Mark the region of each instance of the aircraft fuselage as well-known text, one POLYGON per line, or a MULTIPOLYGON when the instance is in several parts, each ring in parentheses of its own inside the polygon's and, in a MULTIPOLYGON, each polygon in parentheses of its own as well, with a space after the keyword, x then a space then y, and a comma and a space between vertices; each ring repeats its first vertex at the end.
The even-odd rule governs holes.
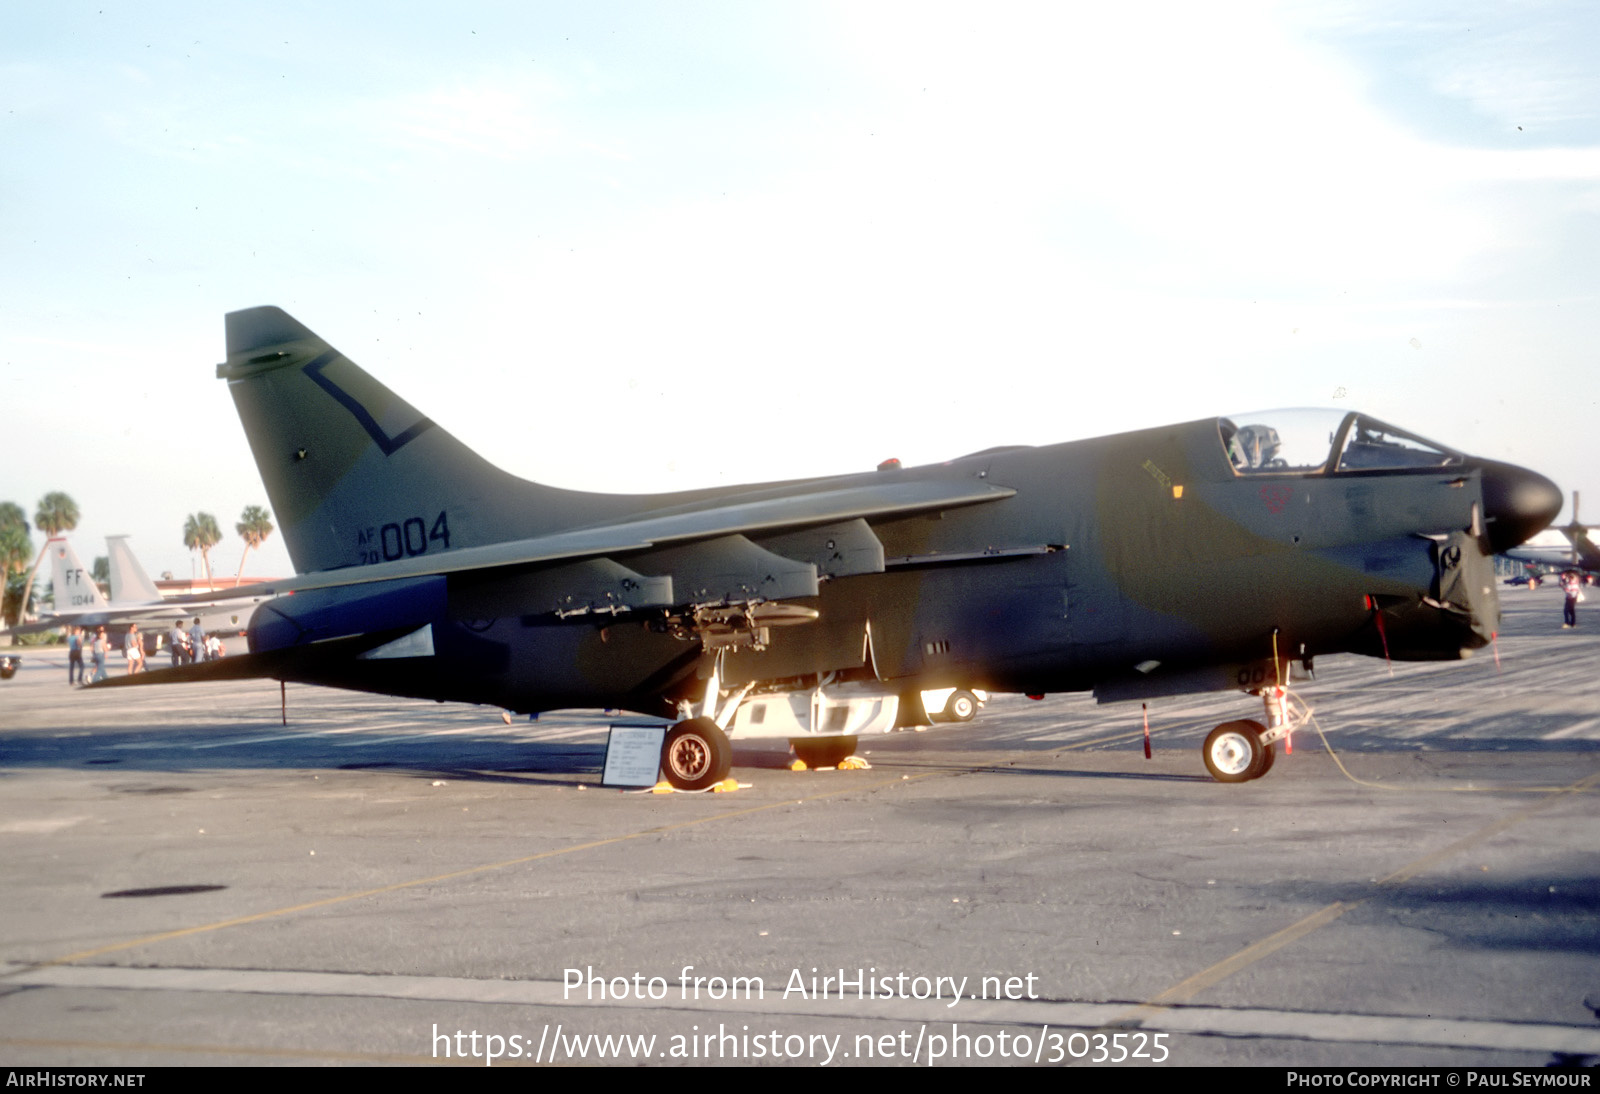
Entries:
MULTIPOLYGON (((797 604, 817 610, 813 623, 775 629, 765 648, 734 648, 723 662, 724 685, 840 673, 868 674, 905 692, 951 684, 1003 691, 1049 692, 1172 680, 1191 670, 1249 664, 1351 651, 1407 659, 1455 658, 1487 642, 1499 620, 1494 585, 1482 547, 1483 468, 1467 465, 1242 477, 1230 465, 1213 420, 1047 447, 1000 450, 935 466, 829 479, 829 488, 881 483, 886 476, 986 483, 1016 491, 1002 501, 872 522, 884 559, 882 572, 833 577, 797 604)), ((485 608, 518 603, 519 575, 494 578, 452 575, 297 595, 275 605, 299 623, 295 637, 269 625, 252 632, 253 650, 365 630, 403 635, 430 626, 433 657, 373 657, 314 667, 302 676, 311 682, 430 698, 490 702, 520 711, 615 706, 662 714, 703 686, 706 652, 664 622, 670 611, 563 617, 549 612, 507 613, 485 608)), ((701 494, 704 504, 730 505, 750 492, 782 496, 781 484, 701 494)), ((612 557, 648 574, 650 552, 612 557)), ((796 495, 818 489, 812 480, 791 485, 796 495)), ((430 520, 449 524, 447 509, 430 520)))

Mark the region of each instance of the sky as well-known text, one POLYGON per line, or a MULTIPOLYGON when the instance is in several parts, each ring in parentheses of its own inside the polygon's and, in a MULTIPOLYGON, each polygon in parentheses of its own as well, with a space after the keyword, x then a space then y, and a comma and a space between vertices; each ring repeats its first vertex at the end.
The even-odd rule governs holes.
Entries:
MULTIPOLYGON (((224 313, 265 303, 281 306, 484 456, 518 475, 567 488, 638 493, 866 470, 888 457, 919 465, 1002 444, 1043 444, 1274 406, 1348 406, 1460 449, 1529 466, 1589 498, 1583 516, 1600 520, 1600 441, 1595 440, 1600 305, 1600 6, 1575 2, 1000 3, 181 3, 62 0, 0 7, 0 496, 32 512, 45 492, 67 491, 82 510, 74 540, 86 560, 123 532, 152 573, 198 571, 180 533, 189 513, 212 512, 226 533, 212 567, 233 575, 244 546, 232 530, 244 506, 269 504, 222 381, 224 313)), ((292 573, 280 535, 249 558, 247 577, 292 573)))

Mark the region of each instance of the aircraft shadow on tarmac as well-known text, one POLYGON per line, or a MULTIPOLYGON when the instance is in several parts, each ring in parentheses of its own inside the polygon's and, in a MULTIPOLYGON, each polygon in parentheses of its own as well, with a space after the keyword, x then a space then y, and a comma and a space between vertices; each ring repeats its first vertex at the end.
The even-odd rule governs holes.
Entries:
MULTIPOLYGON (((230 727, 230 734, 244 734, 236 741, 202 732, 174 731, 170 724, 130 725, 80 736, 0 733, 0 766, 15 769, 115 768, 124 771, 183 772, 303 769, 406 771, 436 777, 501 779, 526 783, 569 782, 572 775, 598 777, 605 761, 604 741, 508 741, 504 736, 460 734, 430 736, 420 723, 414 736, 367 745, 355 734, 327 738, 291 724, 230 727)), ((944 729, 902 744, 906 734, 864 739, 861 747, 875 767, 903 770, 959 772, 976 768, 999 774, 1170 782, 1211 782, 1196 760, 1192 774, 1148 769, 1136 740, 1095 747, 1095 753, 1126 752, 1126 765, 1118 771, 1006 761, 1005 754, 1051 755, 1072 747, 1069 741, 1032 742, 958 729, 944 729)), ((1414 739, 1361 726, 1330 735, 1337 751, 1344 754, 1411 753, 1421 762, 1455 753, 1568 753, 1600 750, 1600 741, 1568 738, 1552 740, 1504 735, 1414 739)), ((734 766, 788 777, 786 752, 736 747, 734 766)), ((1193 755, 1204 725, 1158 734, 1154 744, 1156 759, 1193 755)), ((1294 757, 1280 757, 1280 765, 1292 769, 1295 760, 1326 751, 1312 732, 1296 734, 1294 757)), ((373 731, 387 737, 393 729, 373 731)))
MULTIPOLYGON (((1288 903, 1362 903, 1356 915, 1380 915, 1435 936, 1441 953, 1449 950, 1532 951, 1600 956, 1600 878, 1595 878, 1592 865, 1570 857, 1542 863, 1537 876, 1507 877, 1503 873, 1473 877, 1430 877, 1391 887, 1281 883, 1260 887, 1267 898, 1288 903)), ((1592 978, 1586 978, 1586 990, 1600 997, 1592 978)))
MULTIPOLYGON (((314 740, 229 744, 198 751, 177 740, 163 748, 139 727, 117 732, 76 739, 0 738, 0 765, 16 769, 78 768, 165 773, 310 769, 387 772, 421 778, 448 778, 503 783, 569 785, 571 775, 600 776, 605 756, 605 745, 525 742, 509 748, 501 739, 456 736, 436 741, 425 739, 386 750, 384 760, 349 760, 347 749, 335 750, 314 740)), ((1012 764, 983 764, 913 755, 880 757, 876 765, 900 771, 959 773, 978 769, 990 774, 1045 776, 1068 779, 1111 779, 1209 784, 1213 782, 1203 771, 1187 774, 1143 770, 1105 771, 1012 764)), ((788 778, 788 757, 780 752, 735 750, 735 770, 756 770, 788 778)), ((1130 766, 1144 761, 1130 756, 1130 766)))
MULTIPOLYGON (((510 746, 503 738, 457 735, 441 738, 419 737, 381 747, 381 759, 363 760, 351 756, 352 749, 319 737, 266 741, 208 740, 204 734, 174 735, 168 726, 132 726, 115 731, 62 739, 27 735, 0 735, 0 766, 13 769, 76 768, 173 773, 305 769, 328 770, 400 770, 443 777, 471 771, 506 775, 539 774, 550 775, 599 774, 605 755, 604 743, 522 742, 510 746)), ((294 732, 293 724, 287 729, 263 726, 262 731, 294 732)))

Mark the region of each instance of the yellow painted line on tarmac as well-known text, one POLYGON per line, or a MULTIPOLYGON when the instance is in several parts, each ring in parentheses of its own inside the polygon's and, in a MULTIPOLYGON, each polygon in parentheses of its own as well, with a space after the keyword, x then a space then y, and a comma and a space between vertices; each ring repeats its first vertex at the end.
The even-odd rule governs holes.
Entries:
POLYGON ((1552 789, 1546 797, 1525 808, 1464 837, 1437 851, 1413 862, 1378 880, 1376 884, 1381 887, 1402 883, 1437 862, 1493 835, 1510 828, 1528 817, 1557 803, 1567 796, 1583 793, 1600 785, 1600 771, 1564 787, 1552 789))
POLYGON ((874 790, 931 777, 946 772, 928 772, 920 775, 900 776, 868 785, 856 784, 798 799, 786 798, 780 801, 657 826, 616 836, 584 842, 520 857, 400 882, 195 926, 167 931, 78 951, 48 960, 30 964, 0 975, 0 981, 30 970, 74 963, 139 947, 281 917, 398 891, 484 874, 534 862, 680 831, 701 825, 748 816, 780 808, 805 804, 848 793, 874 790))
POLYGON ((1351 902, 1335 902, 1172 987, 1107 1023, 1107 1028, 1136 1027, 1168 1008, 1185 1002, 1197 994, 1226 979, 1342 916, 1345 912, 1361 905, 1365 900, 1351 902))
MULTIPOLYGON (((1105 1028, 1137 1027, 1168 1008, 1185 1003, 1196 995, 1336 920, 1348 911, 1360 907, 1373 897, 1347 902, 1334 902, 1179 983, 1107 1023, 1105 1028)), ((1372 883, 1379 889, 1400 885, 1437 863, 1505 831, 1571 795, 1585 792, 1600 782, 1600 771, 1567 786, 1555 789, 1542 800, 1485 826, 1438 850, 1413 861, 1372 883)))

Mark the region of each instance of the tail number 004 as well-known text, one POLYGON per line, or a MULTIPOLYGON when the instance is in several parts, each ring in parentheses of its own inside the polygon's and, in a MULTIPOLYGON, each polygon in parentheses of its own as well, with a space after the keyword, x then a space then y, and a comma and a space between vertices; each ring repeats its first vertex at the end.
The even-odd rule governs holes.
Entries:
POLYGON ((369 527, 359 532, 357 545, 360 563, 364 565, 420 555, 432 550, 447 550, 451 544, 446 511, 441 511, 430 527, 423 517, 416 516, 385 524, 378 528, 369 527))

